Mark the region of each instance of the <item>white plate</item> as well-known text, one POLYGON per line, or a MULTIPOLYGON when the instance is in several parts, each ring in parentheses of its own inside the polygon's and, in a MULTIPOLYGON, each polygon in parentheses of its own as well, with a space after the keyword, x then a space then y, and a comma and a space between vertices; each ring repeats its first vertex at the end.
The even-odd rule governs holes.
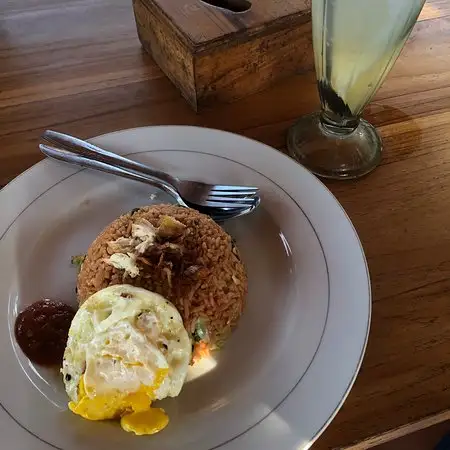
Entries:
MULTIPOLYGON (((75 304, 75 270, 70 264, 70 256, 84 252, 99 230, 121 213, 150 202, 148 186, 47 160, 35 165, 0 192, 0 290, 4 308, 0 320, 0 362, 0 443, 2 449, 14 450, 31 449, 98 450, 115 448, 138 449, 230 450, 307 449, 330 422, 346 398, 360 366, 368 337, 371 306, 369 277, 363 251, 352 224, 334 197, 315 177, 284 155, 262 144, 236 135, 209 129, 170 126, 132 129, 97 137, 91 141, 105 148, 157 166, 178 175, 213 182, 250 184, 260 186, 263 205, 255 214, 230 222, 226 228, 236 238, 249 272, 249 295, 246 309, 238 327, 219 356, 215 367, 202 376, 186 384, 180 397, 162 402, 170 417, 169 426, 156 436, 138 437, 124 432, 114 423, 88 422, 66 411, 67 401, 59 375, 29 363, 15 343, 13 329, 15 316, 25 306, 45 296, 75 304)), ((154 202, 165 201, 159 194, 154 202)))

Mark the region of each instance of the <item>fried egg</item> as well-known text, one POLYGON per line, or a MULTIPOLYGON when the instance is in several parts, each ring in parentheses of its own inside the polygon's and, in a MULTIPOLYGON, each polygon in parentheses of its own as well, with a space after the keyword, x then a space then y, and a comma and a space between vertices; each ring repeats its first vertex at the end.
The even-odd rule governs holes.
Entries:
POLYGON ((179 395, 185 380, 191 358, 191 342, 180 315, 176 308, 160 295, 129 285, 114 285, 99 291, 86 300, 77 312, 72 322, 63 361, 62 372, 66 390, 70 399, 69 410, 89 420, 120 419, 123 429, 139 435, 156 433, 167 425, 169 419, 161 408, 151 408, 151 401, 179 395))

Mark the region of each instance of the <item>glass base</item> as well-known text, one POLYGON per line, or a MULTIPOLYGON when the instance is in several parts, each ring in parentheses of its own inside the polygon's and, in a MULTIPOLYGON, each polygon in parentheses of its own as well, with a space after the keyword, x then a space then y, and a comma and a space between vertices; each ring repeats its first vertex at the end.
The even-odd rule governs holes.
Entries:
POLYGON ((288 133, 287 146, 289 155, 315 174, 321 177, 335 179, 353 179, 361 177, 367 174, 377 167, 381 159, 382 145, 381 139, 376 129, 369 123, 362 119, 354 130, 350 131, 336 127, 322 124, 320 113, 316 113, 303 117, 292 126, 288 133))

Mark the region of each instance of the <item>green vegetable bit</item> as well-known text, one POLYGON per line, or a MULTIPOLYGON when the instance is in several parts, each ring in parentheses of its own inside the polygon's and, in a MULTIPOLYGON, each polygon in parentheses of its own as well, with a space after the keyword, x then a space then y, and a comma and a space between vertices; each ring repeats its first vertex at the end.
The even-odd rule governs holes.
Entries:
POLYGON ((204 319, 200 318, 199 320, 198 318, 196 325, 195 324, 195 329, 192 335, 195 342, 197 342, 204 341, 208 339, 208 335, 206 323, 204 319))
POLYGON ((74 255, 76 256, 72 256, 71 261, 72 265, 76 266, 78 271, 78 273, 81 269, 81 267, 86 257, 86 255, 74 255))

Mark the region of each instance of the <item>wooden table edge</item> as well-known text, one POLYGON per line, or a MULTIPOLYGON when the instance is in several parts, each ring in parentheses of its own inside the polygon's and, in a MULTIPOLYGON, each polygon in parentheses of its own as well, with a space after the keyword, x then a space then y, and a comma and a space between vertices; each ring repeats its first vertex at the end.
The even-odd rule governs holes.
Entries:
POLYGON ((445 410, 440 413, 428 416, 417 421, 409 423, 363 440, 345 447, 339 447, 338 450, 365 450, 403 437, 430 427, 446 421, 450 419, 450 410, 445 410))

